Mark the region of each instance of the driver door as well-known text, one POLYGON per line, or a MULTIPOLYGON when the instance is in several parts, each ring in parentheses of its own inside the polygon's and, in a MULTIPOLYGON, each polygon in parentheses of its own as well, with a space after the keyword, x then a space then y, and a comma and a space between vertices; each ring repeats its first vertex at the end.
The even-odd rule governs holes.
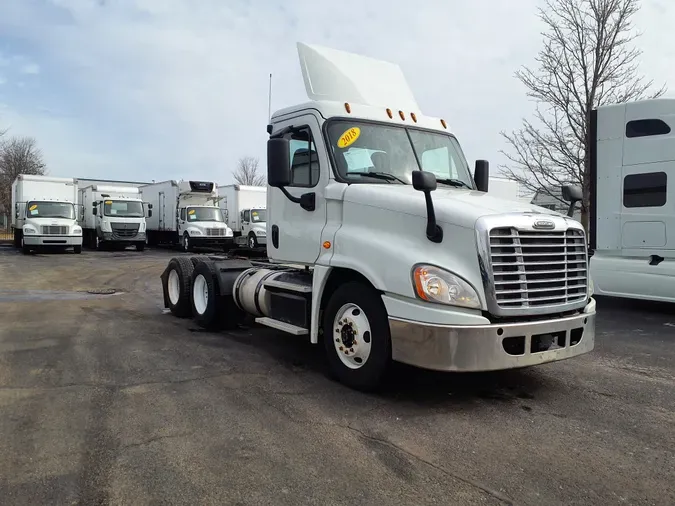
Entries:
POLYGON ((273 134, 289 126, 293 126, 296 130, 286 135, 290 143, 291 185, 284 188, 295 198, 307 193, 315 193, 315 208, 310 211, 303 209, 300 205, 289 200, 279 188, 268 187, 267 253, 270 260, 310 265, 315 263, 321 252, 321 235, 326 223, 326 209, 325 188, 329 182, 330 167, 322 137, 319 122, 314 114, 307 113, 275 124, 273 134))

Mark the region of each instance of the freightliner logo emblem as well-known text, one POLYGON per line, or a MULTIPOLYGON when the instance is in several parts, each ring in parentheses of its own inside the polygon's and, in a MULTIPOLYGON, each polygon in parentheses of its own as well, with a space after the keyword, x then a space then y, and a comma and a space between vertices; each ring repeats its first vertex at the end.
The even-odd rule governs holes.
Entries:
POLYGON ((546 230, 553 229, 555 228, 555 224, 553 221, 547 220, 536 220, 535 222, 534 220, 533 228, 537 229, 546 230))

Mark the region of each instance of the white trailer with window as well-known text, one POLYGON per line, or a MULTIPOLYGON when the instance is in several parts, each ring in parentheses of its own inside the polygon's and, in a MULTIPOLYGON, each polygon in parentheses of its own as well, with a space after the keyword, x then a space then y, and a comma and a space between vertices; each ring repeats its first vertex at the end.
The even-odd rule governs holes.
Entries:
POLYGON ((162 276, 164 303, 176 316, 193 316, 199 325, 210 328, 236 325, 243 314, 250 314, 261 324, 323 344, 332 374, 351 387, 369 389, 382 384, 393 360, 442 371, 483 371, 524 367, 575 357, 594 349, 596 311, 587 272, 587 250, 584 230, 577 221, 536 206, 490 196, 488 163, 477 160, 473 177, 460 145, 444 120, 422 115, 398 65, 326 48, 301 44, 297 46, 309 102, 275 112, 271 119, 267 149, 267 253, 270 263, 202 256, 172 258, 162 276))
POLYGON ((255 186, 234 184, 219 187, 220 205, 225 221, 233 231, 234 241, 237 246, 246 246, 252 249, 266 245, 267 232, 266 227, 266 212, 267 190, 265 186, 255 186))
MULTIPOLYGON (((83 208, 82 218, 80 224, 83 230, 84 242, 89 248, 100 249, 108 246, 119 247, 134 246, 139 251, 143 251, 146 243, 146 211, 138 188, 127 186, 113 186, 96 184, 79 188, 79 200, 83 208)), ((148 208, 147 213, 152 214, 152 210, 148 208)))
POLYGON ((75 179, 21 174, 13 182, 11 191, 12 205, 12 228, 14 236, 14 245, 26 254, 37 248, 51 247, 62 248, 73 248, 75 253, 81 253, 82 245, 82 230, 76 221, 79 213, 77 185, 75 179))
POLYGON ((147 237, 149 245, 166 244, 180 244, 184 251, 191 251, 196 247, 215 247, 227 250, 233 246, 232 230, 225 224, 218 202, 218 191, 215 182, 203 181, 168 180, 163 182, 149 184, 140 187, 142 200, 152 206, 153 214, 147 217, 147 237))
MULTIPOLYGON (((591 256, 590 265, 596 293, 602 295, 658 301, 675 302, 675 99, 654 99, 600 107, 592 112, 589 132, 590 142, 590 213, 589 231, 591 256)), ((576 200, 581 198, 581 190, 577 189, 576 200)))

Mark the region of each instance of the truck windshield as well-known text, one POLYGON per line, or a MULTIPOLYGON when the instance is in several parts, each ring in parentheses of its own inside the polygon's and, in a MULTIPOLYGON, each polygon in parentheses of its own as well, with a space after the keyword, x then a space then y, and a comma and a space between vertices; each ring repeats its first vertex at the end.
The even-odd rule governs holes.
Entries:
POLYGON ((355 182, 408 184, 412 184, 412 171, 420 169, 434 173, 441 184, 474 188, 468 165, 458 142, 454 136, 437 132, 384 124, 343 120, 331 120, 327 129, 329 141, 340 176, 346 180, 355 182))
POLYGON ((133 218, 140 218, 144 217, 144 212, 142 202, 136 201, 112 200, 105 200, 103 208, 105 216, 133 218))
POLYGON ((30 218, 54 218, 75 219, 75 213, 73 203, 58 202, 30 201, 26 205, 26 216, 30 218))
POLYGON ((252 209, 251 212, 251 221, 254 223, 262 222, 266 222, 266 209, 252 209))
POLYGON ((191 222, 192 221, 198 221, 202 222, 204 221, 223 222, 222 214, 220 208, 208 207, 187 207, 187 220, 191 222))

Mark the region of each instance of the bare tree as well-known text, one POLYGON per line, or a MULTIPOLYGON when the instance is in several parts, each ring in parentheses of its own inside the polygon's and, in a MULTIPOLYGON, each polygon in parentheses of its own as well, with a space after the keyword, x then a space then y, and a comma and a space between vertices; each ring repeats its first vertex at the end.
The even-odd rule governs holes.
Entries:
POLYGON ((35 139, 31 137, 14 137, 4 141, 0 140, 0 208, 4 208, 7 213, 11 206, 11 185, 19 174, 23 174, 40 175, 45 174, 46 167, 43 160, 41 151, 37 147, 35 139))
POLYGON ((631 45, 639 34, 634 31, 631 19, 639 8, 639 0, 546 0, 545 6, 539 9, 539 16, 545 26, 543 47, 536 58, 538 68, 533 70, 524 66, 515 76, 526 86, 528 96, 535 99, 537 103, 534 122, 523 120, 522 128, 511 133, 501 133, 509 145, 509 152, 501 151, 512 163, 501 167, 503 176, 518 182, 526 190, 543 192, 562 202, 559 194, 552 190, 569 183, 581 185, 584 197, 581 210, 582 222, 587 227, 590 193, 588 132, 591 110, 601 105, 658 97, 666 91, 665 87, 652 91, 653 81, 648 81, 638 73, 638 64, 641 51, 631 45))
POLYGON ((259 168, 259 162, 257 158, 247 156, 239 159, 237 167, 233 174, 234 180, 239 185, 262 186, 266 184, 266 178, 264 174, 259 174, 258 170, 259 168))

